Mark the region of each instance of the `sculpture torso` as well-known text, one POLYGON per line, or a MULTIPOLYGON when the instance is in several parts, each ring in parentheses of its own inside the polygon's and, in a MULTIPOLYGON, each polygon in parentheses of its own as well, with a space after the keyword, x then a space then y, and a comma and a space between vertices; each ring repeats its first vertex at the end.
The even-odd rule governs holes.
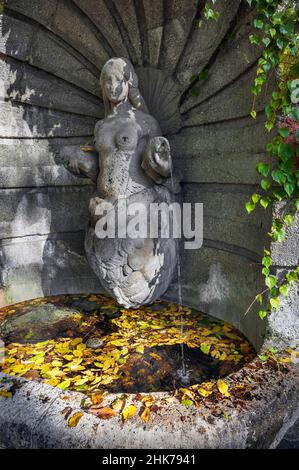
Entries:
POLYGON ((152 117, 140 111, 124 110, 119 109, 112 115, 96 124, 95 131, 95 147, 99 154, 99 167, 100 169, 97 184, 99 196, 103 198, 115 198, 119 196, 128 196, 153 185, 152 179, 147 176, 145 172, 140 171, 142 159, 149 138, 157 134, 158 125, 152 117))

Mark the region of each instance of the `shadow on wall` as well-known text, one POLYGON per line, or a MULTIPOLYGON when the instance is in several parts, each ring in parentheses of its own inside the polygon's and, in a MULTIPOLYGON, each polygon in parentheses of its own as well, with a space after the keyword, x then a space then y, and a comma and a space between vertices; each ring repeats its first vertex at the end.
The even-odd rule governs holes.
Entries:
POLYGON ((59 148, 64 145, 85 143, 90 140, 96 120, 102 116, 103 107, 100 98, 49 72, 44 71, 31 64, 33 60, 34 35, 37 36, 37 26, 25 24, 13 14, 4 14, 1 20, 1 43, 0 72, 1 78, 0 101, 1 114, 0 137, 1 233, 1 284, 7 289, 3 303, 55 293, 99 291, 99 283, 86 262, 83 247, 83 243, 89 197, 93 191, 93 187, 82 180, 71 176, 64 168, 58 157, 59 148))

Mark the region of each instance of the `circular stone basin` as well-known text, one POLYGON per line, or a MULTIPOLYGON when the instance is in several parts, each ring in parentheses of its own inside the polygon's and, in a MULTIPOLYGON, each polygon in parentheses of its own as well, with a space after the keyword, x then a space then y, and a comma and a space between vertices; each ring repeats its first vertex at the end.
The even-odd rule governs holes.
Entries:
POLYGON ((137 309, 127 310, 121 307, 112 299, 104 295, 95 295, 75 295, 55 296, 27 301, 0 309, 0 336, 5 343, 5 360, 0 366, 0 372, 42 382, 63 389, 92 393, 107 391, 130 393, 168 391, 203 383, 205 393, 209 393, 209 381, 221 378, 241 368, 255 356, 254 348, 238 330, 226 323, 187 307, 179 308, 177 304, 162 301, 137 309))

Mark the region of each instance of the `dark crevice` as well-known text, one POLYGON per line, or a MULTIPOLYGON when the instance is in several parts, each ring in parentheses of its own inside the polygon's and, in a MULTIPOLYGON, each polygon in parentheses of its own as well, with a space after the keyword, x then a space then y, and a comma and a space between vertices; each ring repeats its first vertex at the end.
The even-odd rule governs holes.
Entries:
MULTIPOLYGON (((218 55, 227 44, 230 39, 235 35, 239 28, 237 27, 239 19, 243 17, 246 12, 248 11, 248 7, 244 0, 242 0, 236 13, 232 19, 226 32, 223 38, 212 54, 208 61, 204 67, 204 70, 209 71, 211 67, 215 62, 218 55)), ((180 102, 180 108, 189 96, 191 89, 200 81, 199 77, 193 81, 182 94, 180 102)))
POLYGON ((190 27, 189 33, 186 39, 185 44, 178 58, 173 74, 173 76, 176 76, 178 66, 179 66, 181 59, 184 55, 190 39, 195 29, 198 28, 198 24, 200 19, 202 15, 203 10, 207 1, 208 0, 198 0, 197 10, 195 15, 191 24, 191 29, 190 27))
POLYGON ((1 247, 2 242, 12 241, 14 240, 28 238, 36 238, 40 237, 43 238, 47 237, 48 241, 49 240, 61 239, 61 235, 67 235, 80 234, 84 235, 85 231, 86 230, 77 230, 75 231, 61 231, 46 233, 39 233, 23 235, 11 237, 4 237, 0 239, 0 245, 1 247))
POLYGON ((33 28, 38 29, 43 31, 69 54, 75 58, 93 75, 98 79, 99 73, 99 69, 80 52, 77 50, 68 42, 60 36, 57 35, 46 27, 37 21, 11 9, 8 7, 6 7, 5 12, 5 18, 9 19, 9 17, 13 18, 29 25, 33 28))
MULTIPOLYGON (((250 117, 250 116, 249 112, 248 114, 241 116, 234 117, 232 118, 224 119, 216 121, 205 122, 200 124, 192 124, 183 126, 180 130, 192 128, 197 128, 205 126, 209 126, 226 123, 233 122, 237 122, 242 119, 245 119, 250 117)), ((264 109, 256 112, 257 117, 265 115, 264 109)))
POLYGON ((143 0, 134 0, 134 4, 136 15, 139 30, 139 34, 141 43, 142 53, 143 66, 150 66, 150 54, 148 38, 148 34, 147 21, 144 7, 143 0))
POLYGON ((88 28, 89 28, 99 41, 103 47, 109 58, 115 56, 116 54, 113 48, 107 39, 99 29, 90 16, 80 7, 72 0, 71 0, 71 4, 74 10, 79 14, 81 18, 85 23, 88 28))
POLYGON ((183 131, 190 129, 204 127, 209 127, 215 125, 223 124, 233 122, 238 122, 242 120, 248 120, 249 123, 253 125, 260 122, 259 118, 263 117, 265 113, 263 109, 257 112, 257 114, 256 119, 251 118, 250 114, 249 114, 242 116, 231 118, 216 121, 206 122, 207 123, 185 125, 178 130, 176 134, 177 135, 178 135, 183 131))
POLYGON ((129 57, 133 65, 138 65, 137 55, 134 47, 131 41, 128 31, 116 6, 113 0, 104 0, 106 6, 113 18, 118 28, 123 41, 129 55, 129 57))
POLYGON ((260 255, 249 250, 245 248, 235 245, 231 244, 221 241, 212 240, 204 238, 203 247, 207 248, 218 249, 216 250, 227 252, 247 259, 252 262, 257 266, 261 265, 260 264, 260 255))
POLYGON ((165 28, 167 23, 168 3, 169 0, 164 0, 163 3, 163 9, 162 18, 163 16, 162 34, 161 38, 160 45, 158 60, 158 68, 162 68, 161 61, 162 63, 163 56, 162 51, 164 46, 165 36, 165 28))
POLYGON ((62 136, 41 136, 37 137, 33 136, 4 136, 0 135, 0 139, 11 140, 43 140, 64 139, 68 139, 83 138, 94 139, 93 135, 87 134, 89 135, 86 134, 82 135, 74 135, 68 136, 70 135, 62 136))

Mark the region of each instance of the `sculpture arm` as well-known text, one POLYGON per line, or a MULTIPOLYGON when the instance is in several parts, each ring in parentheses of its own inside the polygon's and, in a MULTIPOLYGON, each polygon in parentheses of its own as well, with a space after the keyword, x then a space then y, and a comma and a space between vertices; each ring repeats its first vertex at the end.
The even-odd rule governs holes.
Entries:
POLYGON ((144 170, 157 184, 161 184, 163 182, 163 178, 169 177, 171 172, 171 158, 169 142, 166 138, 159 136, 161 137, 152 137, 147 144, 141 166, 144 170))
POLYGON ((96 183, 99 171, 98 154, 96 150, 93 146, 77 146, 73 145, 63 147, 60 152, 60 156, 64 165, 68 171, 77 176, 82 177, 88 178, 95 183, 96 183))

